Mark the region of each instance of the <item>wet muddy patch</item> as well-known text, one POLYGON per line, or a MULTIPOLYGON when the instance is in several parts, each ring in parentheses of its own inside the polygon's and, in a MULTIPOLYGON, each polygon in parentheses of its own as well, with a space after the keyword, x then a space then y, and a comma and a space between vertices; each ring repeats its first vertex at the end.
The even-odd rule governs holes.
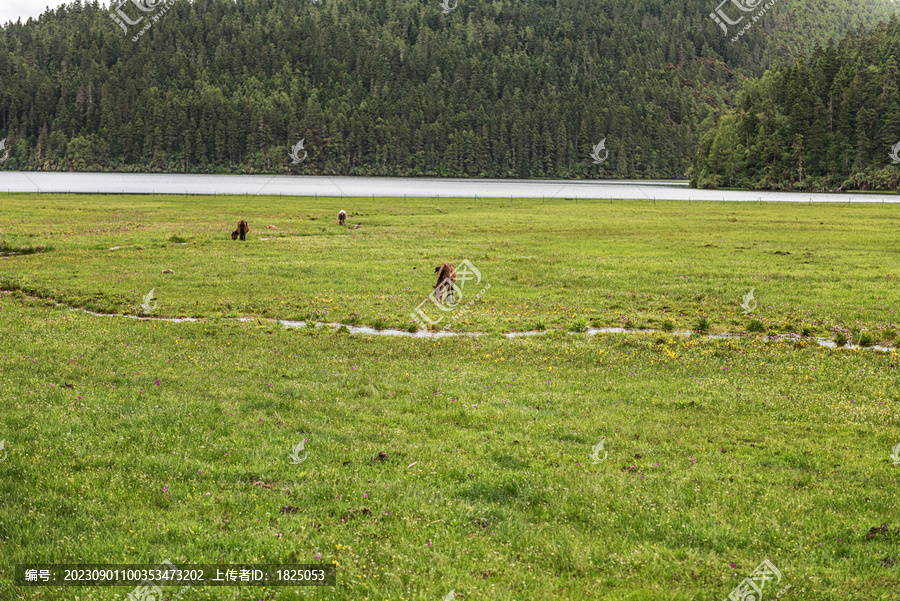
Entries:
POLYGON ((29 246, 16 246, 4 242, 0 242, 0 257, 6 257, 28 255, 48 252, 54 249, 53 248, 45 245, 29 246))

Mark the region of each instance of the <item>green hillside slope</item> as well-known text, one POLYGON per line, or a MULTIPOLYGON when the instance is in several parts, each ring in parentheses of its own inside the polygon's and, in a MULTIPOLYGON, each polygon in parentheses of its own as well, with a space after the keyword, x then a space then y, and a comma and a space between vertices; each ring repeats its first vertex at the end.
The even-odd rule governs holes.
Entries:
POLYGON ((896 190, 900 179, 900 167, 889 157, 900 138, 900 71, 897 64, 900 47, 900 20, 893 18, 868 33, 857 36, 849 35, 838 44, 820 48, 795 64, 774 69, 756 81, 748 82, 736 107, 725 115, 702 138, 692 172, 694 185, 704 187, 753 187, 761 189, 818 190, 896 190))
MULTIPOLYGON (((601 177, 683 177, 693 158, 704 119, 726 108, 742 80, 852 28, 873 25, 896 10, 887 0, 779 1, 735 43, 708 16, 716 7, 714 0, 610 0, 463 1, 445 15, 439 0, 195 0, 178 0, 135 42, 116 25, 103 5, 78 3, 46 13, 40 20, 0 28, 0 133, 11 152, 2 169, 341 174, 588 178, 601 177), (588 152, 604 138, 609 155, 604 164, 594 164, 588 152), (308 157, 293 165, 287 150, 302 139, 308 157)), ((122 10, 139 15, 129 2, 122 10)))

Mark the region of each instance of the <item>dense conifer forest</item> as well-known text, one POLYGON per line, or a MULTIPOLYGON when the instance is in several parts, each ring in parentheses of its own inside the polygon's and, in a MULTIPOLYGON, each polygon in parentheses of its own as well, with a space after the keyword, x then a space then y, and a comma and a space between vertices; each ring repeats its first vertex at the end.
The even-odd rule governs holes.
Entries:
MULTIPOLYGON (((733 41, 710 19, 715 0, 497 0, 463 0, 449 13, 435 0, 177 0, 136 42, 112 20, 107 6, 79 2, 45 13, 39 20, 5 24, 0 31, 0 138, 6 138, 10 155, 2 169, 222 173, 281 173, 422 176, 595 178, 600 177, 684 178, 696 156, 699 141, 721 113, 729 110, 744 81, 850 31, 873 27, 897 10, 886 0, 780 0, 739 41, 733 41), (604 163, 595 165, 588 153, 604 138, 609 155, 604 163), (287 151, 302 139, 307 158, 294 165, 287 151)), ((847 40, 797 67, 778 70, 749 87, 740 106, 769 111, 781 129, 763 131, 778 138, 774 148, 759 148, 754 129, 735 112, 722 121, 739 143, 754 148, 743 158, 737 145, 720 166, 722 126, 706 136, 695 168, 702 186, 788 182, 798 154, 804 157, 804 183, 832 166, 875 161, 900 113, 888 110, 896 101, 896 64, 883 59, 892 28, 883 26, 871 37, 847 40), (734 175, 744 160, 758 174, 774 156, 776 166, 767 179, 734 175), (797 93, 791 97, 764 99, 766 86, 797 93), (816 116, 814 132, 803 130, 809 114, 816 116)))
POLYGON ((735 187, 782 190, 896 190, 900 181, 900 156, 894 161, 890 155, 898 155, 900 143, 900 69, 900 21, 895 17, 862 35, 849 35, 837 43, 818 48, 807 57, 790 65, 773 69, 758 80, 747 82, 734 108, 722 117, 715 127, 702 136, 692 174, 692 184, 702 187, 735 187))

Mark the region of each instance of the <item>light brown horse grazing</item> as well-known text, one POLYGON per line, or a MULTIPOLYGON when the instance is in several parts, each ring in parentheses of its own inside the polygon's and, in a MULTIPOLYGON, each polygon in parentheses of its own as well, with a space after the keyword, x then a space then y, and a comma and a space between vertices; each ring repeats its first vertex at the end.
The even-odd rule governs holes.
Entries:
POLYGON ((434 287, 434 289, 438 301, 442 303, 445 297, 449 296, 450 302, 454 302, 454 286, 456 279, 456 270, 450 262, 446 262, 434 269, 438 276, 437 282, 434 287))
POLYGON ((346 211, 342 210, 338 213, 338 217, 339 225, 342 226, 346 223, 345 222, 347 216, 346 211))

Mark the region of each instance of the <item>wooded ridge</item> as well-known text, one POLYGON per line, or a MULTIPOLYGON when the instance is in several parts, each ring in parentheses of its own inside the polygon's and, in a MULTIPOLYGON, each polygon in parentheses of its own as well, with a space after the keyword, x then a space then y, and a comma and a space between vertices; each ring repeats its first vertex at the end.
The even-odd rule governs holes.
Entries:
MULTIPOLYGON (((439 0, 167 0, 164 13, 133 27, 115 22, 108 7, 78 2, 45 13, 39 20, 6 24, 0 32, 0 139, 7 138, 8 158, 2 169, 224 173, 281 173, 514 178, 683 177, 695 158, 699 137, 729 105, 744 80, 848 31, 889 17, 896 9, 885 0, 778 1, 735 42, 709 16, 717 8, 713 0, 531 0, 527 2, 462 0, 448 13, 439 0), (608 156, 598 165, 589 154, 603 139, 608 156), (297 163, 288 154, 302 139, 305 158, 297 163)), ((129 2, 121 10, 133 20, 139 14, 129 2)), ((856 145, 858 132, 846 133, 856 145)))

